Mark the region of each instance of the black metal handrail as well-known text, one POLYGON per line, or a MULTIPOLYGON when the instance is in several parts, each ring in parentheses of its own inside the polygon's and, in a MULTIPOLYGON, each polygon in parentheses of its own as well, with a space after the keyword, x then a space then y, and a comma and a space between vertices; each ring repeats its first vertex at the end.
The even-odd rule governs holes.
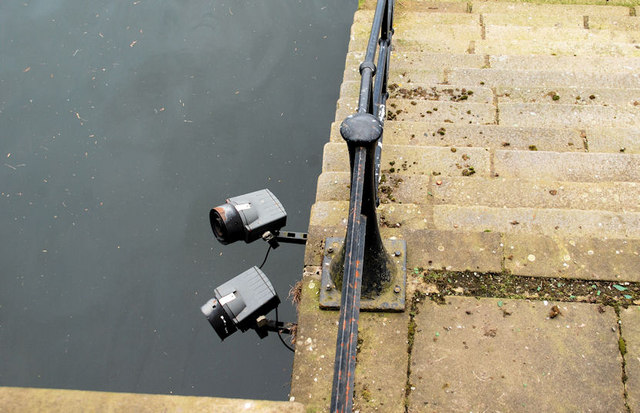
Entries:
POLYGON ((364 61, 360 66, 361 81, 357 113, 346 118, 341 125, 341 134, 348 144, 351 168, 351 188, 349 214, 344 246, 344 265, 342 269, 342 291, 330 412, 351 412, 353 407, 353 394, 361 292, 369 295, 381 292, 384 284, 390 281, 390 259, 384 248, 377 223, 376 208, 378 204, 377 187, 379 183, 383 125, 386 114, 387 82, 391 47, 394 0, 378 0, 364 61), (378 50, 377 67, 374 62, 378 50))

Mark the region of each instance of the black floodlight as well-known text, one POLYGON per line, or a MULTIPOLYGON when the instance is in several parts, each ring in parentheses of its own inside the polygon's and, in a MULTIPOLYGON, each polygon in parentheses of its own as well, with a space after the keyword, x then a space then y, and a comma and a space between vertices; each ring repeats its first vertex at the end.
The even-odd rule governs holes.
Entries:
POLYGON ((265 315, 274 309, 280 304, 280 300, 268 278, 259 268, 254 266, 225 283, 214 290, 214 297, 200 308, 220 338, 224 339, 239 329, 244 332, 249 329, 255 329, 261 338, 268 335, 264 325, 266 320, 265 315))
POLYGON ((286 223, 286 211, 278 199, 267 188, 254 192, 227 199, 226 203, 211 210, 209 215, 211 227, 216 238, 223 244, 228 244, 243 239, 247 244, 262 237, 267 232, 277 233, 286 223))

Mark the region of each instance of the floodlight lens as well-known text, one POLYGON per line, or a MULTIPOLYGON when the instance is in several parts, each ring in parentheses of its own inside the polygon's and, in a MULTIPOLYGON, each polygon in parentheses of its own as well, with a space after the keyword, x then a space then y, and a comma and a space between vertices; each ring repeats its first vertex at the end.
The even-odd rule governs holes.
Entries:
POLYGON ((244 234, 242 220, 236 209, 233 205, 226 203, 211 210, 209 216, 212 230, 217 240, 225 245, 236 241, 242 239, 244 234))

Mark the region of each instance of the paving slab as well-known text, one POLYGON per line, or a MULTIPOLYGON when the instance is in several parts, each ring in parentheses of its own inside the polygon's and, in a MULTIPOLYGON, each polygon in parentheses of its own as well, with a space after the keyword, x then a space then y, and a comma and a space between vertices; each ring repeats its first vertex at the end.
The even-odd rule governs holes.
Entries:
POLYGON ((502 208, 537 208, 595 210, 618 212, 640 212, 640 184, 633 182, 600 182, 594 183, 524 180, 526 179, 488 178, 478 177, 474 179, 466 179, 462 177, 444 177, 437 180, 437 184, 430 187, 431 197, 417 189, 424 187, 424 183, 406 179, 394 186, 394 197, 405 202, 418 203, 428 197, 430 202, 466 206, 486 206, 502 208))
POLYGON ((0 387, 0 410, 5 413, 22 412, 59 412, 63 413, 84 412, 158 412, 162 411, 187 412, 221 412, 236 413, 245 412, 268 413, 300 413, 305 412, 304 406, 299 403, 207 397, 122 393, 71 390, 9 387, 0 387))
MULTIPOLYGON (((550 181, 476 177, 472 179, 465 177, 435 177, 428 175, 407 175, 396 173, 386 175, 380 186, 380 196, 383 202, 396 202, 402 204, 424 204, 497 207, 502 208, 537 208, 595 210, 618 212, 640 212, 640 184, 633 182, 603 182, 593 183, 550 181)), ((350 174, 346 172, 327 172, 319 175, 316 201, 347 200, 349 196, 350 174)))
POLYGON ((569 4, 542 4, 519 2, 486 1, 482 2, 474 2, 472 10, 475 13, 506 13, 537 16, 544 16, 561 14, 582 16, 586 15, 591 16, 603 16, 607 17, 616 16, 629 16, 630 12, 629 7, 619 6, 585 5, 569 4))
POLYGON ((597 305, 516 300, 447 297, 445 306, 429 301, 422 303, 415 318, 415 332, 411 363, 409 412, 458 411, 520 411, 525 412, 624 411, 624 389, 621 381, 622 361, 618 347, 617 316, 611 307, 601 313, 597 305), (552 319, 549 315, 552 305, 557 305, 562 314, 552 319))
MULTIPOLYGON (((586 152, 586 143, 579 129, 542 127, 515 127, 499 125, 465 125, 445 123, 385 121, 384 144, 401 145, 458 147, 480 147, 505 150, 528 150, 534 144, 539 151, 572 152, 586 152)), ((595 132, 585 131, 584 136, 593 136, 596 146, 593 152, 617 152, 626 144, 627 152, 632 153, 640 151, 640 141, 632 140, 638 133, 638 129, 610 129, 602 128, 595 132), (617 144, 623 143, 622 147, 617 144)), ((339 132, 340 123, 331 124, 331 142, 344 142, 339 132)))
MULTIPOLYGON (((478 17, 470 14, 454 13, 398 13, 394 18, 394 39, 419 40, 426 38, 430 35, 443 41, 454 39, 472 40, 481 38, 481 28, 478 17)), ((368 40, 374 15, 373 10, 356 11, 350 33, 352 41, 364 42, 368 40)))
MULTIPOLYGON (((628 109, 631 113, 640 112, 637 107, 640 106, 640 89, 611 89, 577 87, 548 87, 544 88, 536 87, 500 87, 495 88, 498 103, 528 103, 565 104, 583 106, 603 106, 616 107, 617 111, 628 109)), ((575 126, 580 127, 577 122, 575 126)))
POLYGON ((434 230, 430 229, 416 230, 402 230, 401 237, 407 241, 407 267, 410 271, 415 268, 419 268, 435 270, 493 272, 502 272, 503 246, 500 234, 496 233, 476 232, 465 232, 434 230))
POLYGON ((494 94, 492 89, 484 87, 468 87, 464 85, 435 85, 426 83, 422 84, 415 82, 410 83, 412 84, 392 83, 387 86, 390 94, 387 107, 394 107, 395 100, 403 99, 415 102, 426 101, 446 101, 466 103, 493 104, 494 94))
POLYGON ((400 69, 407 70, 411 69, 446 68, 460 67, 473 68, 483 68, 486 64, 485 57, 481 55, 463 54, 441 54, 418 52, 400 52, 394 51, 391 56, 391 61, 390 66, 400 69))
MULTIPOLYGON (((505 55, 489 55, 489 66, 494 69, 509 70, 530 70, 534 69, 540 71, 584 72, 595 73, 601 72, 612 73, 638 73, 640 70, 640 59, 634 58, 617 57, 595 56, 559 56, 541 55, 531 56, 505 55)), ((582 87, 588 86, 599 87, 608 87, 601 84, 589 83, 584 84, 578 84, 575 86, 582 87)), ((568 86, 564 83, 555 85, 556 86, 568 86)), ((530 85, 533 87, 540 85, 530 85)))
MULTIPOLYGON (((470 167, 474 172, 473 176, 489 176, 490 168, 489 151, 484 148, 465 148, 459 151, 455 148, 434 147, 419 147, 400 145, 384 145, 381 161, 381 170, 385 173, 393 173, 397 169, 407 174, 427 174, 464 176, 466 170, 466 174, 470 174, 470 167)), ((350 171, 346 143, 329 143, 325 145, 323 159, 323 172, 329 172, 350 171)))
MULTIPOLYGON (((357 359, 354 406, 362 412, 386 411, 393 412, 404 412, 404 394, 407 375, 406 370, 408 357, 407 342, 408 313, 361 313, 359 327, 359 352, 357 359)), ((325 311, 319 309, 319 278, 314 274, 319 271, 319 267, 313 269, 307 268, 307 276, 303 277, 302 298, 298 310, 298 332, 292 377, 291 394, 296 401, 303 403, 308 411, 322 412, 328 411, 331 394, 337 332, 338 311, 325 311)))
POLYGON ((640 88, 640 77, 637 73, 595 72, 550 70, 516 70, 494 69, 464 69, 452 69, 447 75, 448 83, 455 84, 474 85, 494 87, 495 86, 528 87, 587 87, 610 88, 640 88))
MULTIPOLYGON (((553 41, 548 39, 532 40, 521 40, 504 38, 496 39, 476 41, 474 53, 480 54, 499 55, 503 54, 524 55, 545 55, 592 56, 636 57, 640 56, 640 50, 633 43, 611 41, 605 42, 590 39, 584 40, 553 41)), ((417 48, 416 44, 407 44, 403 49, 408 50, 417 48)))
POLYGON ((622 334, 625 341, 625 367, 627 379, 626 383, 627 397, 627 402, 632 412, 640 410, 640 307, 636 306, 630 306, 627 308, 620 308, 620 314, 622 334))
POLYGON ((562 127, 590 128, 595 127, 621 127, 634 128, 640 126, 640 107, 628 106, 618 106, 582 105, 558 103, 499 103, 499 124, 518 126, 536 126, 544 124, 562 127))
POLYGON ((430 122, 460 123, 465 124, 494 124, 496 121, 496 109, 493 104, 481 103, 461 103, 441 101, 407 100, 401 99, 397 99, 388 102, 387 109, 388 114, 386 119, 401 121, 414 121, 425 120, 430 122))
POLYGON ((577 14, 572 14, 558 13, 551 15, 535 15, 525 14, 503 13, 482 13, 482 18, 484 26, 497 25, 510 25, 521 26, 544 27, 571 28, 575 28, 584 29, 584 16, 577 14))
POLYGON ((503 237, 505 259, 504 264, 506 270, 516 275, 544 277, 557 277, 578 279, 640 282, 640 239, 609 239, 599 236, 591 237, 580 237, 546 236, 534 234, 519 234, 507 233, 503 237))
POLYGON ((637 128, 597 128, 585 132, 585 136, 588 142, 589 152, 607 152, 635 154, 640 153, 640 130, 637 128))
POLYGON ((562 39, 566 41, 586 41, 606 43, 610 42, 617 43, 637 43, 640 38, 640 32, 634 30, 594 29, 554 27, 549 27, 513 26, 491 25, 485 24, 485 39, 488 41, 504 39, 515 40, 527 40, 541 42, 553 42, 562 39))
POLYGON ((589 16, 588 23, 590 29, 605 29, 628 30, 640 30, 640 18, 636 16, 619 16, 615 17, 603 16, 589 16))
POLYGON ((448 230, 457 229, 461 231, 517 233, 522 234, 538 234, 550 236, 570 235, 578 237, 629 238, 640 238, 640 213, 636 212, 617 213, 608 211, 538 208, 503 208, 479 206, 435 205, 433 209, 434 217, 433 221, 437 229, 448 230))
POLYGON ((617 153, 564 153, 533 151, 509 151, 497 150, 494 156, 494 171, 500 176, 510 178, 516 178, 550 180, 555 180, 561 177, 565 181, 588 182, 610 182, 640 182, 640 156, 635 154, 617 153), (544 168, 539 167, 544 164, 544 168))
MULTIPOLYGON (((461 54, 469 53, 471 42, 478 42, 482 40, 470 40, 463 38, 454 37, 449 39, 420 40, 420 41, 393 38, 393 50, 398 53, 413 52, 461 54)), ((350 42, 348 52, 365 50, 366 44, 366 39, 362 38, 355 38, 350 42)))

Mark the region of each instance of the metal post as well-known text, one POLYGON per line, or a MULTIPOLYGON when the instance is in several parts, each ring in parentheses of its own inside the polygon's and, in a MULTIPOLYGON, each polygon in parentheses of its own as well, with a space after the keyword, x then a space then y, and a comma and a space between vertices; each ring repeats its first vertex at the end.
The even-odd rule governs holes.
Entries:
MULTIPOLYGON (((352 181, 355 174, 354 167, 356 152, 360 150, 365 150, 365 157, 361 214, 366 217, 366 234, 364 240, 363 273, 362 280, 362 298, 372 298, 381 294, 384 289, 388 287, 392 277, 392 271, 394 264, 386 251, 380 234, 376 211, 376 192, 377 184, 374 171, 376 145, 382 134, 382 124, 375 116, 365 113, 359 113, 348 117, 341 124, 341 134, 348 144, 351 167, 352 181)), ((344 243, 336 259, 332 260, 330 272, 333 281, 337 287, 341 287, 345 265, 345 245, 344 243)))

